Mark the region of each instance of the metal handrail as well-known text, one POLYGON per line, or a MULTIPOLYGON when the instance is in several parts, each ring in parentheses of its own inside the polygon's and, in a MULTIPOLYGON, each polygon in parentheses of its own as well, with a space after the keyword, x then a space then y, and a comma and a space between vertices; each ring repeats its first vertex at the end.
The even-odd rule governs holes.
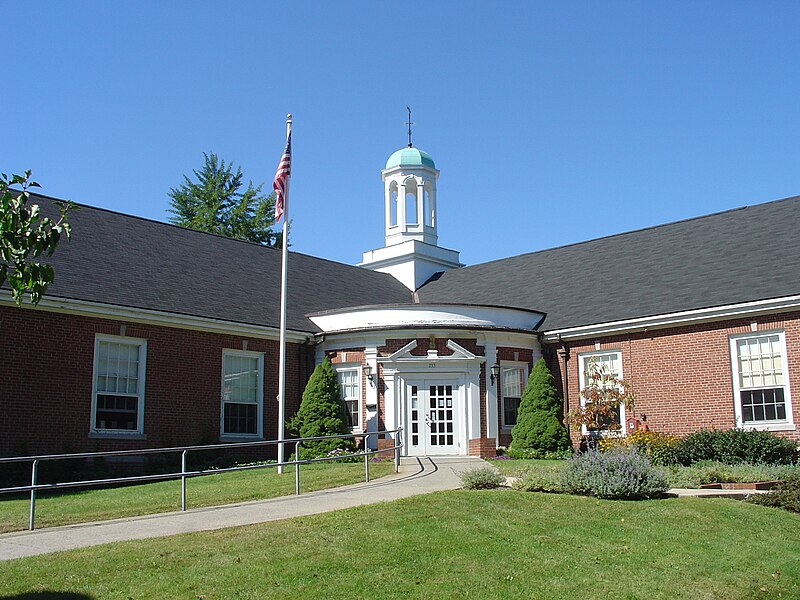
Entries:
POLYGON ((364 457, 365 471, 365 482, 369 482, 369 458, 374 455, 394 451, 394 471, 399 472, 400 452, 402 445, 402 427, 396 429, 362 433, 355 433, 332 436, 322 436, 276 440, 265 440, 216 444, 144 449, 10 457, 0 458, 0 464, 5 464, 32 461, 30 485, 0 488, 0 494, 30 492, 29 530, 34 530, 36 491, 41 490, 50 490, 129 483, 181 479, 181 511, 187 511, 186 482, 188 478, 230 472, 295 465, 295 494, 300 496, 300 465, 359 457, 364 457), (50 460, 85 459, 99 457, 162 454, 181 451, 181 468, 179 472, 43 484, 37 483, 38 467, 41 461, 50 460), (187 456, 190 451, 254 447, 276 445, 283 443, 295 443, 295 460, 289 461, 203 470, 187 471, 187 456), (326 440, 364 438, 364 451, 328 457, 299 460, 299 451, 301 443, 326 440), (373 451, 366 448, 369 436, 380 436, 387 434, 396 434, 394 446, 373 451))

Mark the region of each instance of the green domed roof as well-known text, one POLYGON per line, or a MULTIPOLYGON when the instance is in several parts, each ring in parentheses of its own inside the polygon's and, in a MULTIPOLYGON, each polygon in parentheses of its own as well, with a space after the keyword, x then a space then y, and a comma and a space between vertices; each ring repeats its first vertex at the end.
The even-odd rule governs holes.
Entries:
POLYGON ((413 147, 405 147, 393 153, 388 159, 385 168, 388 169, 400 166, 415 167, 426 166, 431 168, 435 168, 434 162, 431 156, 425 152, 413 147))

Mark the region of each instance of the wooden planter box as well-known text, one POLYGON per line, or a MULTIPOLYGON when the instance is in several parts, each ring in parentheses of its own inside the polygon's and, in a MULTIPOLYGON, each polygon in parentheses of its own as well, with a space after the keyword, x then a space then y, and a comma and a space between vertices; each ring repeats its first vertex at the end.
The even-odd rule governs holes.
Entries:
POLYGON ((754 482, 732 483, 716 483, 702 484, 700 489, 717 489, 740 490, 771 490, 779 481, 768 481, 766 482, 754 482))

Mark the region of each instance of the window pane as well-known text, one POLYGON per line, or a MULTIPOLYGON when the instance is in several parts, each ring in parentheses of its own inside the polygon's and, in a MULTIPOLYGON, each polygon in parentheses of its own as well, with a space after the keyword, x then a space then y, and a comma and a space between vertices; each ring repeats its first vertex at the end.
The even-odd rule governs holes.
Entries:
POLYGON ((779 385, 783 385, 783 360, 781 354, 780 338, 777 334, 737 340, 736 345, 740 387, 745 388, 779 385))
POLYGON ((514 367, 510 368, 504 368, 502 371, 502 380, 503 394, 504 396, 521 397, 524 386, 524 369, 521 367, 514 367))
POLYGON ((360 399, 361 395, 360 390, 359 373, 357 369, 337 371, 337 375, 343 400, 346 406, 349 423, 351 427, 360 427, 360 399))
POLYGON ((504 419, 505 425, 512 426, 516 424, 518 410, 520 402, 520 398, 504 398, 504 419))
POLYGON ((740 396, 742 407, 743 422, 747 423, 750 422, 784 420, 786 419, 786 414, 784 392, 783 388, 773 388, 775 389, 752 390, 745 390, 741 391, 740 396))
POLYGON ((226 402, 223 409, 224 417, 224 433, 231 434, 257 434, 257 405, 253 404, 243 404, 226 402))
POLYGON ((102 395, 98 394, 97 398, 96 423, 96 429, 130 430, 135 431, 138 429, 138 398, 110 395, 102 395))
POLYGON ((226 355, 224 362, 224 399, 228 401, 257 404, 258 400, 258 365, 259 361, 257 357, 253 357, 233 355, 226 355))

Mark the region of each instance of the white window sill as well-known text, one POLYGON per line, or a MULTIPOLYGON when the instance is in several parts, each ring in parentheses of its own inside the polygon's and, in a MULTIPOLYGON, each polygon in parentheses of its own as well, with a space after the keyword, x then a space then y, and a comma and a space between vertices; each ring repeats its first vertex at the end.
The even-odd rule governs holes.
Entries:
POLYGON ((796 426, 792 423, 787 423, 746 423, 740 426, 743 429, 777 432, 796 431, 796 426))
POLYGON ((132 432, 122 431, 91 431, 88 435, 88 439, 126 439, 147 440, 147 435, 143 433, 131 431, 132 432))
POLYGON ((256 435, 238 434, 224 434, 219 437, 220 442, 233 442, 231 443, 240 442, 245 442, 262 441, 264 440, 263 436, 256 435))

